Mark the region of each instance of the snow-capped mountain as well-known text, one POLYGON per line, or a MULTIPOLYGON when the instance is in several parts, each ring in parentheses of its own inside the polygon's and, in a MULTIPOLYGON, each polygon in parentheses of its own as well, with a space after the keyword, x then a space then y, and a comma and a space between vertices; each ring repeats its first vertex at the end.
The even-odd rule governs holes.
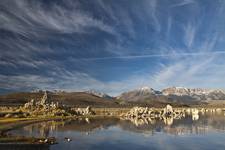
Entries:
POLYGON ((96 91, 97 90, 89 90, 87 91, 86 92, 86 93, 94 95, 98 97, 109 99, 113 99, 114 98, 104 93, 96 91))
POLYGON ((154 94, 160 94, 161 92, 155 90, 149 87, 145 86, 146 87, 142 87, 136 90, 137 92, 145 94, 145 93, 154 94))
POLYGON ((191 101, 218 100, 225 100, 225 91, 223 90, 217 89, 219 90, 209 89, 196 88, 190 89, 192 88, 178 87, 172 87, 164 89, 161 91, 157 91, 151 88, 147 87, 143 87, 138 89, 127 92, 125 92, 118 96, 117 99, 121 99, 129 101, 136 101, 151 100, 170 101, 191 101))
POLYGON ((168 95, 185 96, 189 96, 195 99, 200 100, 225 100, 225 91, 220 89, 207 89, 197 88, 193 88, 177 87, 172 87, 162 90, 162 94, 168 96, 168 95))
POLYGON ((141 87, 141 88, 126 92, 123 93, 117 97, 115 98, 120 99, 121 99, 129 101, 133 101, 144 100, 152 96, 159 95, 162 93, 159 91, 157 91, 149 87, 141 87))
POLYGON ((163 89, 162 92, 164 95, 174 95, 181 96, 186 95, 190 96, 195 95, 207 95, 211 92, 213 92, 213 90, 209 90, 205 89, 197 88, 192 89, 183 87, 168 87, 170 88, 163 89))

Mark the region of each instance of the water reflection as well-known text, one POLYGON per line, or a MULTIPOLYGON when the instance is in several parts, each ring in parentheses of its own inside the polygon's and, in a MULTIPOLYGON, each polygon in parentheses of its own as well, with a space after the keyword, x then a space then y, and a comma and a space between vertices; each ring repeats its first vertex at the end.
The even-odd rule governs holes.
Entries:
POLYGON ((192 116, 192 120, 195 121, 199 119, 199 115, 197 114, 193 114, 192 116))
POLYGON ((172 149, 188 149, 189 145, 197 147, 196 149, 225 149, 225 133, 225 122, 224 111, 219 112, 200 112, 197 114, 186 114, 185 117, 179 118, 174 117, 160 118, 151 118, 128 120, 123 120, 119 118, 111 118, 107 117, 95 118, 82 118, 73 120, 59 121, 52 121, 34 124, 9 132, 13 135, 29 136, 42 137, 56 137, 58 144, 50 146, 50 150, 58 150, 65 149, 69 150, 78 149, 127 149, 154 149, 163 150, 169 147, 172 149), (66 141, 68 138, 72 140, 71 142, 66 141))
POLYGON ((163 119, 165 124, 168 125, 172 125, 173 123, 173 119, 175 118, 171 117, 164 117, 163 119))
POLYGON ((80 118, 75 120, 59 121, 52 121, 40 123, 29 125, 20 129, 10 132, 13 134, 29 136, 42 137, 49 137, 57 135, 58 132, 62 132, 73 131, 82 132, 88 134, 97 130, 106 129, 110 127, 115 127, 132 132, 148 132, 152 133, 157 132, 162 132, 176 135, 187 134, 203 134, 211 130, 225 130, 225 118, 223 112, 217 113, 205 112, 204 114, 200 113, 199 114, 187 115, 183 118, 166 117, 158 118, 135 118, 131 120, 122 120, 118 118, 100 117, 102 118, 80 118))
POLYGON ((28 134, 27 135, 37 136, 42 137, 49 137, 50 132, 54 132, 59 130, 58 129, 64 126, 70 121, 68 120, 64 121, 51 121, 38 123, 23 127, 24 132, 28 134))

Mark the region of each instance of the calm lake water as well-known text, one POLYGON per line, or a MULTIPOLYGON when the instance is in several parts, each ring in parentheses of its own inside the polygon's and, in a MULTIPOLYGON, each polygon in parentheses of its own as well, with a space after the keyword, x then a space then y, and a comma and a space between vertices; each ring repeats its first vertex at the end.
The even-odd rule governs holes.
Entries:
POLYGON ((132 122, 128 120, 122 120, 115 118, 82 119, 57 122, 53 121, 40 123, 29 125, 19 129, 9 132, 14 135, 19 135, 41 137, 56 137, 58 144, 43 148, 43 149, 58 150, 74 150, 78 149, 91 150, 98 150, 102 149, 107 150, 117 150, 115 149, 124 150, 149 149, 156 150, 225 150, 225 116, 223 111, 219 113, 211 113, 198 116, 187 116, 181 119, 157 120, 150 120, 146 121, 140 120, 133 120, 132 122), (72 139, 71 143, 66 141, 65 137, 72 139))

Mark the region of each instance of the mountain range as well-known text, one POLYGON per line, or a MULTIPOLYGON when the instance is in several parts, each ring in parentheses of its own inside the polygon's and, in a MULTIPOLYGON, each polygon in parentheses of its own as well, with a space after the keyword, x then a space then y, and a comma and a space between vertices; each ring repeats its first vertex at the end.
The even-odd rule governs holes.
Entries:
MULTIPOLYGON (((51 91, 47 91, 48 97, 51 101, 56 101, 60 103, 65 105, 80 106, 84 106, 91 105, 89 106, 108 107, 116 107, 141 105, 148 106, 159 106, 164 105, 168 103, 182 105, 202 104, 211 101, 221 100, 225 102, 225 91, 220 89, 208 89, 196 88, 190 89, 192 88, 178 87, 170 87, 159 91, 149 87, 143 87, 125 92, 119 95, 120 96, 113 97, 107 94, 93 90, 90 90, 82 92, 69 92, 58 90, 51 91)), ((44 91, 40 90, 36 90, 31 92, 21 92, 6 94, 4 95, 0 95, 0 105, 21 105, 31 99, 37 99, 42 97, 44 91)))
POLYGON ((216 89, 208 89, 196 88, 190 89, 192 88, 178 87, 171 87, 161 90, 163 91, 158 91, 148 87, 141 87, 143 88, 136 89, 131 91, 125 92, 115 98, 120 99, 122 99, 128 101, 143 101, 158 100, 160 99, 161 101, 178 102, 182 101, 183 102, 201 101, 212 100, 225 100, 225 91, 220 89, 214 90, 216 89))

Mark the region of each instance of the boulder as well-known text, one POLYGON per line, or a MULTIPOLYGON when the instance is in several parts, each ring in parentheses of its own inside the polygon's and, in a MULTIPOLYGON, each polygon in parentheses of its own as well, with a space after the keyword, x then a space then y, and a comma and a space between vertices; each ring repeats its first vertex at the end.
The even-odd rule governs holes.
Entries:
POLYGON ((14 117, 13 116, 13 114, 7 113, 9 114, 7 114, 3 117, 8 118, 14 117))

